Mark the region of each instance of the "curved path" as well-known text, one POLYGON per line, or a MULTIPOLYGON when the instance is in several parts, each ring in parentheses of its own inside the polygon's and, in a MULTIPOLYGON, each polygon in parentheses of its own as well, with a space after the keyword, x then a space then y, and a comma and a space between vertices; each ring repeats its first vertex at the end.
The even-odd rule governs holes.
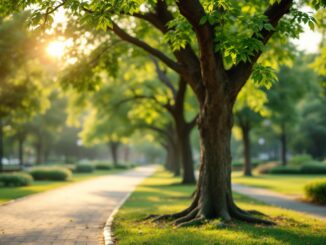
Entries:
POLYGON ((13 245, 19 244, 48 245, 56 244, 60 245, 71 244, 103 244, 103 228, 107 219, 113 211, 128 194, 133 191, 136 185, 155 171, 156 167, 152 165, 137 168, 120 173, 97 178, 79 183, 73 184, 50 191, 34 195, 0 206, 0 245, 13 245))
POLYGON ((320 206, 308 203, 306 203, 296 200, 296 196, 285 195, 272 191, 260 188, 252 187, 236 184, 232 184, 232 188, 234 191, 256 199, 265 202, 265 203, 300 212, 307 214, 319 219, 326 221, 326 206, 320 206))

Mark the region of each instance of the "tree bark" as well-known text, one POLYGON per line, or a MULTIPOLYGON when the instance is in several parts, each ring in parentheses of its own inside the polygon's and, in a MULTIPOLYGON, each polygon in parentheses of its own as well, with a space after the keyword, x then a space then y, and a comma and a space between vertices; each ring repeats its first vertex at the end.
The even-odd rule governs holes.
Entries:
POLYGON ((174 219, 177 226, 188 226, 201 224, 207 219, 220 218, 225 221, 231 220, 232 218, 253 223, 259 223, 269 225, 274 223, 251 216, 248 212, 243 210, 236 206, 233 199, 231 185, 231 151, 230 147, 231 137, 231 132, 233 121, 232 111, 234 100, 228 96, 223 96, 220 94, 214 94, 215 91, 212 91, 213 94, 206 94, 208 98, 201 104, 198 124, 200 135, 201 161, 199 178, 197 184, 197 188, 190 206, 186 209, 178 213, 160 216, 155 220, 167 219, 174 219))
POLYGON ((281 131, 282 129, 280 138, 281 148, 281 162, 283 166, 286 166, 287 164, 287 139, 286 135, 285 128, 283 125, 281 128, 281 131))
POLYGON ((192 184, 196 183, 196 181, 194 173, 194 163, 192 154, 192 150, 190 140, 190 132, 187 128, 185 124, 179 122, 177 126, 178 144, 178 149, 180 150, 181 156, 181 160, 183 168, 182 175, 182 183, 185 184, 192 184))
POLYGON ((22 169, 24 165, 24 140, 26 140, 22 137, 19 137, 18 140, 18 147, 19 163, 21 169, 22 169))
POLYGON ((243 143, 244 151, 243 149, 244 161, 244 175, 247 176, 252 176, 251 156, 251 152, 250 133, 250 127, 246 125, 247 126, 241 126, 242 133, 243 137, 243 143))
POLYGON ((4 151, 3 136, 4 138, 3 133, 3 123, 1 119, 0 122, 0 172, 4 171, 3 170, 3 165, 4 151))
POLYGON ((119 162, 118 164, 118 150, 120 143, 120 142, 115 141, 111 141, 110 140, 109 145, 111 152, 113 163, 114 166, 118 166, 119 162))
POLYGON ((187 87, 186 81, 180 76, 179 87, 175 99, 175 103, 174 107, 172 111, 172 115, 174 119, 177 136, 177 147, 180 152, 181 158, 182 170, 182 184, 192 184, 196 183, 196 180, 194 172, 194 163, 192 154, 192 150, 190 140, 190 133, 193 128, 193 124, 186 121, 184 113, 184 107, 185 95, 187 87))
POLYGON ((180 176, 180 156, 176 142, 174 142, 168 141, 166 145, 166 163, 165 165, 167 170, 173 173, 175 177, 176 176, 180 176))
POLYGON ((36 150, 36 164, 42 164, 44 161, 44 155, 43 144, 43 140, 41 135, 39 135, 38 141, 35 146, 36 150))

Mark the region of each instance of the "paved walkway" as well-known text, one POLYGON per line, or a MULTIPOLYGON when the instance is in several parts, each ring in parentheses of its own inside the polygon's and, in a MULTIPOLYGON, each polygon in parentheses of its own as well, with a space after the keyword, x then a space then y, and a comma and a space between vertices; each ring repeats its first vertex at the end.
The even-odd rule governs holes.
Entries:
POLYGON ((155 171, 155 166, 146 166, 116 174, 102 177, 74 184, 54 190, 30 196, 5 205, 0 206, 0 245, 28 244, 39 245, 45 245, 56 244, 60 245, 71 244, 103 244, 103 238, 102 234, 104 225, 113 210, 126 195, 133 190, 136 185, 155 171))
POLYGON ((242 185, 237 184, 233 184, 232 187, 233 191, 246 195, 269 204, 275 205, 280 207, 308 214, 322 220, 326 221, 326 206, 319 206, 311 204, 298 201, 295 196, 291 196, 285 195, 268 190, 260 188, 250 187, 242 185))

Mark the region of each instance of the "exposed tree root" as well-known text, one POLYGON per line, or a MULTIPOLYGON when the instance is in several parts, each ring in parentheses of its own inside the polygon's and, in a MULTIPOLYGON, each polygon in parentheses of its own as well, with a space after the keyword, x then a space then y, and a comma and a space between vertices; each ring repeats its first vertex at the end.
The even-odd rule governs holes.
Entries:
POLYGON ((189 221, 178 224, 177 227, 183 227, 198 226, 203 224, 207 221, 206 220, 204 217, 200 216, 201 217, 197 217, 189 221))
POLYGON ((180 224, 191 220, 195 218, 198 213, 198 208, 193 209, 190 213, 187 214, 187 215, 177 219, 176 221, 175 219, 175 225, 179 225, 180 224))
POLYGON ((159 216, 160 215, 151 214, 149 215, 139 221, 144 221, 148 220, 153 219, 159 216))

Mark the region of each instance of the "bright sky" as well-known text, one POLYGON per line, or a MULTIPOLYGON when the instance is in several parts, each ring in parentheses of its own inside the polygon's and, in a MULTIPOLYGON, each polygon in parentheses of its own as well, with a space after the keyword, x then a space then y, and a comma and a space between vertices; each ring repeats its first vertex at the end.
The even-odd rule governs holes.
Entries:
POLYGON ((299 50, 305 51, 309 53, 313 53, 318 52, 319 45, 321 41, 322 37, 322 35, 316 31, 312 31, 306 24, 304 33, 301 34, 299 39, 297 39, 293 40, 293 43, 297 46, 299 50))
MULTIPOLYGON (((307 24, 304 27, 304 32, 300 35, 299 39, 297 39, 293 40, 293 42, 298 48, 300 50, 304 51, 308 53, 313 53, 318 52, 319 45, 321 41, 322 35, 316 31, 312 31, 307 24)), ((64 40, 56 40, 49 43, 49 44, 47 48, 47 53, 51 56, 59 58, 65 53, 65 48, 66 50, 67 44, 64 40)), ((55 14, 54 19, 54 25, 55 25, 59 23, 65 23, 65 16, 64 11, 61 7, 55 14)), ((312 8, 306 7, 305 7, 302 9, 306 12, 313 12, 312 8)))

